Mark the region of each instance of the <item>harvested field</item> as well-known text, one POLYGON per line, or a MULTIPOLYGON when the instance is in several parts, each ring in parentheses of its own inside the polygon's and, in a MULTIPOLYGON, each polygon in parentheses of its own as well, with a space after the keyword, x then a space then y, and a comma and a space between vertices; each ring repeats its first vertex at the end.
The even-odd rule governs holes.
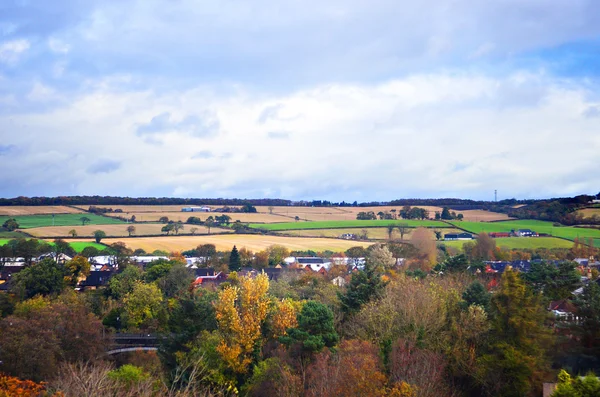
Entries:
POLYGON ((583 216, 587 218, 595 215, 600 217, 600 208, 584 208, 586 209, 582 209, 575 212, 578 214, 583 214, 583 216))
POLYGON ((82 211, 74 208, 63 206, 0 206, 0 216, 10 216, 8 217, 27 215, 52 214, 64 214, 81 213, 82 211))
POLYGON ((466 210, 464 211, 457 211, 455 212, 463 214, 465 222, 466 221, 482 222, 503 221, 512 219, 508 215, 501 213, 494 212, 483 210, 466 210))
POLYGON ((191 216, 197 217, 204 221, 210 216, 216 217, 222 215, 229 215, 234 223, 237 219, 245 223, 263 223, 286 222, 290 221, 290 219, 284 216, 259 213, 228 213, 182 212, 131 212, 127 213, 110 213, 105 215, 113 217, 123 216, 130 219, 132 215, 136 215, 136 221, 141 222, 157 222, 161 217, 166 216, 169 220, 185 222, 191 216))
MULTIPOLYGON (((94 205, 95 207, 100 208, 112 208, 113 210, 120 209, 124 212, 181 212, 182 207, 188 207, 185 205, 120 205, 116 204, 114 205, 94 205)), ((90 205, 78 205, 76 207, 86 211, 89 209, 90 205)))
MULTIPOLYGON (((78 237, 91 237, 96 230, 103 230, 109 236, 128 236, 127 227, 132 226, 136 228, 134 235, 162 235, 161 228, 165 225, 161 224, 149 224, 143 223, 129 224, 123 223, 116 225, 99 225, 44 227, 27 229, 27 233, 37 237, 72 237, 69 233, 72 229, 76 231, 78 237)), ((196 234, 207 234, 208 230, 206 227, 197 225, 184 225, 184 229, 179 232, 183 234, 191 233, 192 228, 197 228, 196 234)), ((231 229, 216 228, 214 227, 210 229, 212 233, 233 232, 231 229)))
POLYGON ((452 227, 448 224, 440 221, 420 220, 350 220, 348 221, 323 221, 301 222, 294 222, 267 224, 250 224, 249 226, 253 228, 274 231, 291 230, 314 229, 351 228, 386 227, 391 224, 398 225, 403 224, 409 227, 428 227, 445 228, 452 227))
POLYGON ((234 245, 239 249, 244 247, 253 251, 259 251, 276 244, 285 246, 291 250, 313 250, 317 251, 330 250, 338 252, 342 252, 353 246, 369 246, 371 243, 333 239, 271 236, 257 235, 243 235, 234 234, 230 235, 192 236, 180 236, 137 238, 109 239, 103 239, 102 243, 109 244, 120 241, 125 243, 129 248, 134 249, 141 248, 149 252, 159 249, 169 251, 181 251, 193 248, 202 244, 214 244, 218 250, 231 250, 234 245))
MULTIPOLYGON (((389 240, 388 228, 343 228, 341 229, 316 229, 294 230, 277 232, 277 234, 294 236, 311 237, 320 237, 339 238, 343 233, 361 234, 362 230, 366 230, 369 239, 380 240, 389 240)), ((443 234, 448 233, 456 233, 461 231, 457 229, 447 228, 439 229, 443 234)), ((404 240, 409 240, 415 229, 410 227, 404 235, 404 240)), ((397 229, 393 231, 392 239, 399 240, 401 236, 397 229)))

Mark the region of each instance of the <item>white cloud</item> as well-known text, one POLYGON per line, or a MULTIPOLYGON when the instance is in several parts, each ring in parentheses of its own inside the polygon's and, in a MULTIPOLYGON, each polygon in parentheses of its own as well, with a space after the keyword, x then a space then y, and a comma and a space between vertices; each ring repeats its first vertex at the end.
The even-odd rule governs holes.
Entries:
POLYGON ((69 52, 70 48, 69 44, 61 40, 56 38, 50 37, 48 40, 48 46, 52 52, 56 53, 65 54, 69 52))
POLYGON ((0 62, 5 63, 11 65, 17 63, 22 53, 26 51, 30 48, 30 44, 28 40, 22 39, 17 40, 7 41, 0 43, 0 62))
MULTIPOLYGON (((95 90, 49 112, 13 115, 14 123, 10 130, 8 117, 0 116, 0 131, 15 132, 2 138, 5 143, 30 149, 12 171, 26 185, 59 174, 64 176, 64 190, 74 194, 164 195, 259 197, 267 194, 293 198, 315 198, 380 200, 416 196, 460 196, 483 197, 497 189, 505 196, 534 197, 593 192, 600 183, 600 175, 594 172, 600 147, 598 118, 581 117, 594 104, 588 100, 588 86, 577 80, 555 80, 543 74, 519 73, 504 77, 465 73, 461 74, 418 74, 377 84, 334 84, 320 85, 286 94, 257 95, 252 89, 240 87, 225 95, 205 86, 162 93, 150 91, 125 92, 102 81, 95 90), (200 109, 210 109, 219 121, 219 134, 208 137, 202 134, 180 134, 180 122, 200 109), (161 114, 170 114, 164 121, 170 128, 160 130, 161 145, 147 145, 136 129, 161 114), (90 175, 83 172, 107 157, 120 166, 109 178, 105 173, 90 175), (273 104, 280 104, 278 116, 263 124, 260 115, 273 104), (287 139, 272 139, 274 132, 283 131, 287 139), (54 168, 45 172, 44 161, 52 161, 54 168), (40 157, 38 153, 52 153, 56 155, 40 157)), ((19 194, 19 185, 10 187, 4 187, 3 195, 19 194)))

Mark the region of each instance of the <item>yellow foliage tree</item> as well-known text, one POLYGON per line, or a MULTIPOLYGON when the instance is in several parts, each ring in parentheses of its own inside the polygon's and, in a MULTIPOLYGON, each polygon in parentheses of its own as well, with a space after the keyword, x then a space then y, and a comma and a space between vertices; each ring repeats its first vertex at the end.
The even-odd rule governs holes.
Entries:
POLYGON ((273 336, 275 339, 286 334, 288 329, 297 327, 297 313, 301 304, 288 298, 281 301, 277 301, 275 308, 275 312, 272 318, 272 324, 273 336))
POLYGON ((249 277, 239 277, 239 286, 231 286, 227 287, 219 293, 219 298, 215 304, 215 309, 218 326, 222 339, 218 346, 217 351, 227 366, 236 373, 246 373, 249 365, 252 361, 252 354, 261 334, 261 326, 267 315, 269 304, 269 298, 267 294, 269 286, 268 278, 264 273, 253 279, 249 277))

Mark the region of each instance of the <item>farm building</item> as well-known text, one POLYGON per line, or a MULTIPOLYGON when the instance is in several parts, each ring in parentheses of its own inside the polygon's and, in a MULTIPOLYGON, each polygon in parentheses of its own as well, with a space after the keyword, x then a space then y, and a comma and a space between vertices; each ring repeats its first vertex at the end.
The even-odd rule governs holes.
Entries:
POLYGON ((469 240, 473 239, 473 235, 469 233, 449 233, 444 235, 444 239, 445 241, 464 240, 469 240))
POLYGON ((529 229, 518 229, 514 234, 519 237, 533 237, 538 236, 537 233, 529 229))
POLYGON ((181 211, 184 212, 211 212, 211 208, 209 207, 203 206, 201 207, 183 207, 181 211))
POLYGON ((506 232, 492 232, 488 234, 488 235, 493 238, 499 238, 510 237, 511 235, 510 233, 506 232))

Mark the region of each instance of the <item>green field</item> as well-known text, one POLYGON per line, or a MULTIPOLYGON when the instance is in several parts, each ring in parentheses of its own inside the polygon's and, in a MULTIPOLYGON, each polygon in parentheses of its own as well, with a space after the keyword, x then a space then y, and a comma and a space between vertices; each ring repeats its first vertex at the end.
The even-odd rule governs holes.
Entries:
POLYGON ((54 214, 54 220, 52 215, 32 215, 8 217, 4 216, 0 217, 0 225, 10 218, 14 218, 19 225, 20 230, 29 228, 55 226, 73 226, 82 225, 80 218, 87 217, 90 221, 88 225, 121 224, 125 222, 115 218, 101 216, 93 214, 54 214))
POLYGON ((513 221, 491 222, 487 223, 481 222, 450 222, 458 227, 477 234, 483 232, 487 233, 492 232, 508 232, 519 229, 530 229, 538 233, 542 233, 557 237, 573 240, 578 237, 581 238, 594 238, 594 245, 600 248, 600 230, 588 228, 581 228, 562 226, 553 226, 552 222, 541 221, 537 220, 520 220, 518 221, 513 221))
MULTIPOLYGON (((81 252, 84 249, 89 246, 94 247, 101 251, 102 250, 106 248, 106 246, 102 244, 100 244, 93 242, 84 242, 78 241, 80 242, 73 242, 69 243, 73 249, 77 252, 81 252)), ((3 245, 7 244, 10 240, 11 239, 0 239, 0 246, 3 245)), ((51 242, 49 242, 50 245, 54 244, 51 242)))
MULTIPOLYGON (((509 249, 517 249, 556 248, 570 248, 574 245, 572 241, 551 237, 511 237, 507 238, 498 238, 494 239, 498 247, 505 247, 509 249)), ((468 241, 439 241, 438 243, 457 248, 462 248, 464 243, 469 242, 468 241)))
POLYGON ((295 230, 314 229, 356 228, 382 227, 386 227, 391 224, 396 225, 403 224, 412 227, 447 228, 451 226, 446 223, 438 221, 422 220, 341 220, 339 221, 320 221, 298 222, 275 223, 267 224, 250 224, 250 228, 261 229, 271 231, 295 230))

